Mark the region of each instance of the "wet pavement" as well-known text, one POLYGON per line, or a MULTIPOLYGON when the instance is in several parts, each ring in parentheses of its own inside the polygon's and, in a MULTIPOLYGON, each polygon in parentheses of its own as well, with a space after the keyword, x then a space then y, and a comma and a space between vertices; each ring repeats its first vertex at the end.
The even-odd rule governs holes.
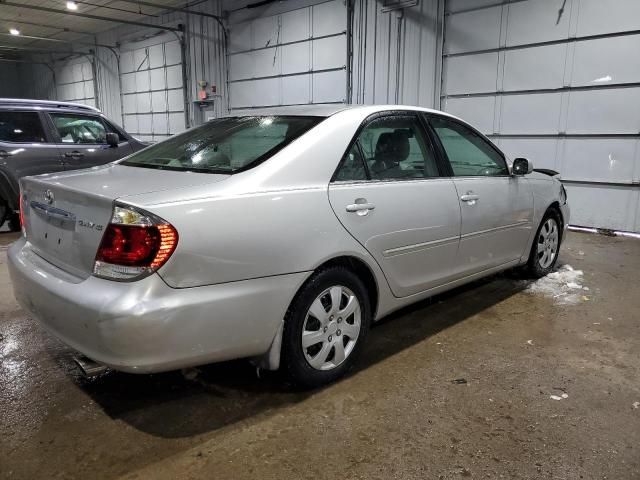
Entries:
MULTIPOLYGON (((90 380, 83 379, 71 361, 72 352, 24 315, 13 298, 6 268, 5 245, 0 253, 0 478, 112 478, 327 479, 499 478, 640 479, 640 240, 571 233, 559 261, 585 273, 569 286, 529 289, 529 284, 511 273, 486 279, 398 312, 374 327, 357 369, 348 378, 321 390, 301 393, 286 386, 276 374, 265 372, 259 379, 251 366, 241 361, 152 376, 137 376, 112 372, 90 380), (562 302, 568 293, 576 301, 562 302)), ((7 245, 16 235, 1 233, 0 244, 7 245)))

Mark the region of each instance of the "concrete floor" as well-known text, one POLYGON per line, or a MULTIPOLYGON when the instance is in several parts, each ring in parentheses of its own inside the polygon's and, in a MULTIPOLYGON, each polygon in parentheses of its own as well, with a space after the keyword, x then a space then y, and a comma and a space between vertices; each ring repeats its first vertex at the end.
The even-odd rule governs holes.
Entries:
MULTIPOLYGON (((374 328, 359 368, 345 380, 316 392, 295 392, 283 385, 273 373, 258 379, 245 361, 209 366, 195 370, 150 376, 135 376, 111 372, 94 380, 84 380, 70 361, 72 353, 25 316, 12 298, 3 246, 0 257, 0 478, 109 478, 330 479, 494 478, 623 479, 640 478, 640 274, 640 241, 571 232, 559 260, 585 272, 576 305, 562 305, 562 299, 526 290, 528 284, 509 274, 484 280, 398 313, 374 328)), ((13 240, 11 234, 0 234, 0 244, 13 240)))

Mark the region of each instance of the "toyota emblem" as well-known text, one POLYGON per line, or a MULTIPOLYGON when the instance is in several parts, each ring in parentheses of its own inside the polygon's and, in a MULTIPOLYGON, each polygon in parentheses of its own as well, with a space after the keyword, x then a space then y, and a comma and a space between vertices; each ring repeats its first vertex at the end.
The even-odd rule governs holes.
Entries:
POLYGON ((44 193, 44 198, 46 202, 50 205, 53 204, 54 200, 54 195, 52 191, 50 190, 46 190, 44 193))

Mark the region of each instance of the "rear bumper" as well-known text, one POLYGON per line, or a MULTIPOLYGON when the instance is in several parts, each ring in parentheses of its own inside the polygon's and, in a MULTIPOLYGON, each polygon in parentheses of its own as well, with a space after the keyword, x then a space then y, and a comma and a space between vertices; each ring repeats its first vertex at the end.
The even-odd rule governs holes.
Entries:
POLYGON ((24 238, 16 242, 8 251, 9 269, 16 298, 21 306, 66 344, 90 358, 118 370, 136 373, 158 372, 219 361, 261 355, 268 350, 291 299, 309 273, 300 273, 207 286, 179 289, 169 288, 157 274, 132 283, 117 282, 91 277, 85 280, 72 276, 47 262, 32 251, 24 238))

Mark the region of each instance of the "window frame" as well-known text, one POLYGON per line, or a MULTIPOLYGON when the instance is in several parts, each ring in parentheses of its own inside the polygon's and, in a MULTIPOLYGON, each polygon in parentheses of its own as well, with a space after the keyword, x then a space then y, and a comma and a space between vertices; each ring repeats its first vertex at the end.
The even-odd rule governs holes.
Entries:
POLYGON ((503 178, 512 176, 511 169, 504 153, 489 139, 483 134, 471 125, 452 117, 435 113, 424 113, 423 115, 433 141, 442 159, 446 164, 450 178, 503 178), (467 129, 478 136, 482 140, 489 145, 492 150, 496 152, 503 162, 507 173, 494 175, 466 175, 456 176, 449 158, 444 147, 431 122, 433 118, 441 119, 460 126, 467 129))
POLYGON ((420 111, 408 110, 389 110, 374 113, 366 117, 361 123, 354 134, 340 160, 330 180, 330 183, 341 185, 348 184, 373 183, 405 182, 412 181, 425 181, 444 178, 448 177, 448 164, 443 163, 437 147, 432 138, 426 119, 422 116, 420 111), (438 172, 438 176, 420 178, 420 177, 393 178, 377 179, 371 178, 368 164, 361 145, 359 139, 361 132, 373 122, 385 117, 414 117, 417 122, 419 131, 422 133, 427 147, 431 152, 435 161, 438 172), (357 145, 364 167, 367 178, 362 180, 336 180, 337 176, 354 144, 357 145))
POLYGON ((65 116, 70 116, 86 118, 91 120, 100 122, 108 134, 110 129, 119 135, 121 141, 118 143, 123 143, 129 140, 123 138, 118 129, 116 129, 110 124, 100 115, 96 115, 83 113, 79 113, 71 111, 47 111, 46 115, 48 119, 50 129, 54 138, 54 142, 56 145, 60 145, 68 147, 77 146, 105 146, 109 143, 74 143, 62 142, 61 138, 53 117, 54 115, 65 116))
POLYGON ((1 108, 0 112, 5 113, 28 113, 36 115, 40 123, 45 140, 44 142, 14 142, 7 140, 0 140, 0 143, 4 143, 14 145, 35 145, 40 146, 54 143, 54 139, 48 123, 42 112, 28 109, 10 108, 1 108))

